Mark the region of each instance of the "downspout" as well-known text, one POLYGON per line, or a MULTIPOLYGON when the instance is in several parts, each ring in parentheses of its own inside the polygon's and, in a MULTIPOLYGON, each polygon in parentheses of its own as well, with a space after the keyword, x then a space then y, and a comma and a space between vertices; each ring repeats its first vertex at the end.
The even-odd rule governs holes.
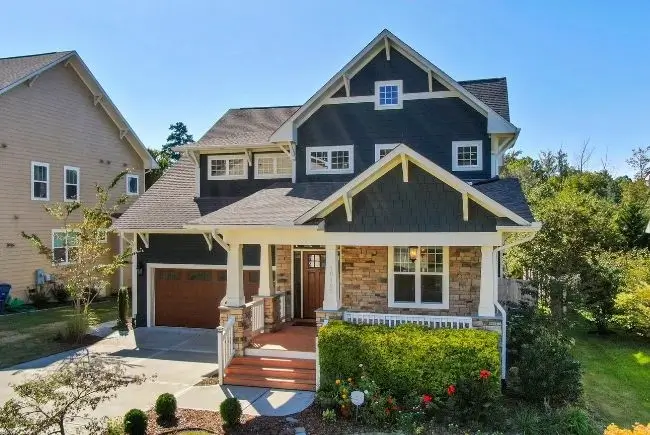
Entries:
MULTIPOLYGON (((505 310, 499 302, 498 297, 498 274, 494 273, 493 291, 494 293, 494 304, 496 308, 502 316, 501 331, 501 370, 502 388, 505 387, 506 371, 506 353, 507 355, 506 347, 507 315, 505 310)), ((502 245, 494 249, 492 255, 492 266, 494 271, 496 272, 498 251, 500 252, 531 240, 536 236, 536 231, 528 236, 509 244, 502 245)))

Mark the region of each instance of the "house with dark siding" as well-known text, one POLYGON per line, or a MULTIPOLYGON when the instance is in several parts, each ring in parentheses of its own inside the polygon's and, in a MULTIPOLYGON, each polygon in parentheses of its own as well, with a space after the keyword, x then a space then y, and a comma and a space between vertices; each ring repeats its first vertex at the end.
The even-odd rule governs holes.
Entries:
POLYGON ((506 78, 457 81, 385 29, 301 106, 234 108, 225 113, 198 142, 178 147, 183 157, 118 219, 114 227, 134 250, 132 265, 133 316, 138 327, 166 326, 217 329, 222 383, 312 389, 317 384, 315 330, 335 318, 357 323, 418 323, 432 327, 492 329, 502 335, 504 355, 506 314, 497 298, 498 263, 509 233, 528 233, 530 239, 541 226, 533 218, 517 180, 499 177, 504 153, 515 145, 520 130, 510 121, 506 78), (275 365, 270 357, 281 358, 284 365, 275 365))

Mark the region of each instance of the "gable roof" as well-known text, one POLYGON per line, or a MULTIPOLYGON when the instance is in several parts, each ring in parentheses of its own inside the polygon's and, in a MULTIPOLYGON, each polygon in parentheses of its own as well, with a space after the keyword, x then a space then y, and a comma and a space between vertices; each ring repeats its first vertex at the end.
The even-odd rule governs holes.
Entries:
POLYGON ((460 85, 486 104, 506 120, 510 121, 507 80, 504 76, 500 78, 491 78, 475 80, 458 81, 460 85))
POLYGON ((484 208, 492 212, 498 217, 506 218, 518 225, 525 226, 530 226, 532 222, 519 215, 513 210, 459 178, 450 172, 442 168, 404 144, 400 144, 384 157, 376 162, 341 188, 296 220, 296 224, 303 224, 313 219, 324 217, 336 208, 345 203, 346 198, 352 199, 354 195, 376 180, 388 171, 401 163, 403 167, 409 161, 415 164, 462 194, 467 196, 484 208))
POLYGON ((520 182, 517 178, 494 178, 480 182, 476 182, 472 184, 474 188, 508 208, 529 222, 533 222, 534 218, 523 192, 520 182))
POLYGON ((516 134, 519 129, 480 99, 462 86, 443 71, 398 38, 385 28, 360 52, 325 84, 270 137, 271 142, 279 142, 293 140, 294 124, 302 119, 307 117, 311 110, 323 104, 324 100, 344 85, 345 77, 350 78, 383 47, 393 47, 413 62, 432 75, 445 86, 458 92, 460 98, 486 116, 488 121, 488 133, 507 133, 516 134))
POLYGON ((139 138, 111 100, 75 50, 5 58, 0 58, 0 96, 5 93, 63 62, 68 66, 72 67, 79 77, 95 98, 95 102, 104 109, 109 117, 117 127, 121 138, 125 138, 141 158, 146 169, 156 168, 158 165, 139 138))

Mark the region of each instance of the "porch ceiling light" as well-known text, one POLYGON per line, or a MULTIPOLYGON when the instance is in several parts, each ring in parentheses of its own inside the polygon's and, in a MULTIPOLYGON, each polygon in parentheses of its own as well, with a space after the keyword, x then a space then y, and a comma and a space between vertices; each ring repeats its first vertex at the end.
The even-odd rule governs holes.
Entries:
POLYGON ((410 246, 409 245, 408 250, 409 259, 413 262, 417 259, 418 253, 418 247, 416 246, 410 246))

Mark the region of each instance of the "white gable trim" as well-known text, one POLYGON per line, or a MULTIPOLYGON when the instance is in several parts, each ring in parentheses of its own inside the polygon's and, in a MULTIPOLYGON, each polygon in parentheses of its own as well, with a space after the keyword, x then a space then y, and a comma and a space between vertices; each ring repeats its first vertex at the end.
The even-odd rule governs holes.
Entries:
POLYGON ((432 73, 435 78, 450 89, 458 92, 460 98, 488 118, 488 133, 515 133, 517 128, 476 97, 436 66, 406 44, 389 31, 385 29, 378 35, 324 85, 297 111, 270 136, 270 142, 289 141, 295 141, 295 129, 299 126, 301 121, 307 119, 330 97, 341 87, 345 85, 345 78, 350 79, 378 54, 385 49, 385 44, 388 44, 428 73, 432 73))
POLYGON ((303 224, 314 218, 321 218, 327 215, 344 203, 344 196, 351 198, 392 169, 402 163, 404 158, 418 166, 449 186, 464 194, 484 208, 498 216, 508 218, 519 225, 530 226, 531 223, 496 201, 489 197, 448 171, 442 168, 404 144, 400 144, 387 155, 372 165, 340 189, 328 197, 315 207, 295 220, 295 224, 303 224))

